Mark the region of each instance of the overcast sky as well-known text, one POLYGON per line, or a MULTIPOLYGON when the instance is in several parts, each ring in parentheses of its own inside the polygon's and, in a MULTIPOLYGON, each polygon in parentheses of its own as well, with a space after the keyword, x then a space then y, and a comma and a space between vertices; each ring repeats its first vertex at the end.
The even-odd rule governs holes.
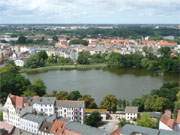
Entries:
POLYGON ((180 0, 0 0, 0 24, 7 23, 95 23, 111 23, 115 24, 130 23, 173 23, 180 23, 180 0))

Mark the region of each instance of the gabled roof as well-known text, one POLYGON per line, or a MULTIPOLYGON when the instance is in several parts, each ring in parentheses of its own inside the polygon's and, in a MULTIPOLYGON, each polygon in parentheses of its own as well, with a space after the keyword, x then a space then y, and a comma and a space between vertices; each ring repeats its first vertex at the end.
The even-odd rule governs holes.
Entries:
POLYGON ((158 130, 160 131, 158 135, 179 135, 180 133, 175 131, 164 130, 160 129, 162 130, 158 130))
POLYGON ((121 129, 121 134, 126 135, 136 135, 134 134, 142 135, 140 134, 145 135, 158 135, 159 131, 156 129, 149 128, 138 126, 127 124, 121 129))
POLYGON ((55 135, 60 135, 65 129, 65 121, 61 120, 55 120, 52 124, 52 126, 50 130, 50 133, 53 133, 55 135))
POLYGON ((178 44, 175 42, 171 41, 161 40, 159 43, 160 46, 176 46, 178 44))
POLYGON ((17 95, 12 95, 10 94, 9 96, 12 102, 12 104, 13 104, 15 108, 19 108, 20 109, 24 107, 24 100, 25 102, 24 97, 16 96, 17 95))
POLYGON ((45 119, 46 117, 41 115, 37 115, 29 113, 29 114, 24 115, 22 118, 28 120, 39 124, 39 127, 45 119))
POLYGON ((42 104, 46 105, 51 104, 55 104, 56 98, 54 97, 35 97, 37 98, 33 98, 33 103, 42 104))
POLYGON ((108 135, 110 134, 105 131, 101 129, 96 128, 83 124, 82 124, 78 122, 69 122, 68 124, 67 122, 66 128, 73 131, 81 134, 82 135, 108 135))
POLYGON ((170 128, 173 129, 175 124, 175 123, 174 119, 170 119, 172 118, 170 117, 166 114, 163 114, 160 119, 160 121, 166 125, 170 128))
POLYGON ((57 107, 61 107, 74 108, 84 108, 85 107, 84 102, 85 101, 79 101, 65 100, 57 100, 56 103, 57 107))
POLYGON ((138 113, 138 107, 134 106, 126 106, 125 111, 125 113, 138 113))
POLYGON ((112 132, 111 135, 120 135, 121 131, 120 132, 120 128, 118 128, 112 132))
POLYGON ((47 133, 50 133, 50 129, 52 128, 52 122, 44 121, 41 126, 39 130, 47 133))

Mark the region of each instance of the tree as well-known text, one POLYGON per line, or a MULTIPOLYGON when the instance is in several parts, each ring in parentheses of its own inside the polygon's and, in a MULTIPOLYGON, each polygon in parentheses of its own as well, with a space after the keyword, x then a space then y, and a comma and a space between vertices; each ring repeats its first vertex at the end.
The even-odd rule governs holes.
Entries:
POLYGON ((79 64, 90 64, 89 57, 90 59, 90 53, 85 51, 81 52, 80 52, 78 56, 78 60, 77 60, 79 64))
POLYGON ((79 91, 71 91, 68 96, 68 99, 71 100, 77 100, 81 98, 82 96, 79 91))
POLYGON ((144 96, 140 98, 135 98, 132 102, 133 107, 134 106, 138 106, 138 108, 140 112, 144 111, 144 104, 146 97, 144 96))
POLYGON ((104 108, 111 112, 111 111, 115 112, 117 108, 118 101, 116 97, 117 96, 112 95, 108 95, 104 97, 101 103, 100 107, 103 108, 104 108))
POLYGON ((42 96, 46 94, 46 87, 43 81, 39 79, 38 79, 34 81, 32 85, 32 87, 35 93, 37 93, 38 96, 42 96))
POLYGON ((27 40, 28 39, 24 36, 20 36, 17 41, 17 43, 21 44, 25 44, 27 40))
POLYGON ((86 46, 90 43, 86 40, 78 39, 72 39, 74 40, 70 40, 69 45, 77 44, 81 44, 85 46, 86 46))
POLYGON ((109 53, 108 60, 108 64, 109 66, 118 65, 120 64, 121 57, 119 53, 114 53, 114 52, 110 54, 109 53))
POLYGON ((35 54, 30 56, 27 60, 25 64, 25 67, 30 68, 34 68, 41 67, 45 66, 46 63, 48 58, 47 53, 45 51, 41 51, 35 54))
POLYGON ((56 100, 67 100, 68 98, 68 92, 64 91, 61 91, 57 92, 58 93, 54 96, 58 99, 56 100))
POLYGON ((166 108, 167 110, 166 106, 167 102, 167 99, 162 97, 156 96, 158 95, 152 95, 154 96, 149 96, 145 99, 144 106, 145 110, 150 111, 161 111, 166 108))
POLYGON ((93 109, 97 108, 97 105, 94 98, 93 98, 89 95, 83 95, 85 96, 81 96, 83 97, 78 100, 83 100, 85 103, 85 107, 88 108, 92 108, 93 109))
POLYGON ((34 96, 37 96, 37 94, 34 90, 30 89, 26 89, 28 90, 23 91, 23 96, 32 96, 30 97, 34 96))
POLYGON ((0 121, 3 121, 3 112, 0 112, 0 121))
POLYGON ((171 53, 171 49, 168 47, 162 47, 157 51, 159 51, 162 57, 169 57, 171 53))
POLYGON ((122 118, 121 120, 120 118, 119 125, 118 123, 119 127, 122 127, 127 124, 132 124, 124 118, 122 118))
POLYGON ((9 93, 16 95, 20 95, 24 92, 23 91, 27 89, 27 87, 31 85, 30 81, 20 74, 21 73, 16 72, 12 72, 11 70, 8 69, 6 69, 10 71, 7 71, 2 73, 0 73, 0 78, 2 78, 0 82, 0 102, 4 102, 6 97, 7 97, 9 93))
POLYGON ((145 127, 154 128, 156 128, 156 121, 151 118, 149 114, 145 113, 143 113, 137 121, 137 125, 145 127))
POLYGON ((88 126, 98 127, 101 123, 102 118, 100 113, 98 112, 94 112, 92 113, 88 116, 85 118, 85 124, 90 125, 88 126))
POLYGON ((118 102, 118 107, 123 110, 124 110, 126 106, 130 105, 129 101, 124 99, 124 100, 119 99, 118 102))
POLYGON ((54 36, 52 37, 53 41, 58 42, 58 37, 56 36, 54 36))
POLYGON ((168 82, 170 83, 164 83, 162 87, 160 89, 154 90, 151 92, 151 95, 156 95, 160 97, 162 97, 166 99, 166 105, 164 107, 167 109, 172 109, 173 111, 174 107, 174 102, 175 102, 177 97, 176 96, 180 90, 179 87, 178 83, 172 82, 168 82))
POLYGON ((46 52, 47 51, 41 51, 39 52, 38 53, 38 57, 44 60, 45 62, 48 58, 48 56, 46 52))
POLYGON ((176 102, 175 103, 175 109, 174 107, 175 112, 178 112, 176 111, 180 109, 180 91, 179 91, 176 96, 177 98, 176 102))

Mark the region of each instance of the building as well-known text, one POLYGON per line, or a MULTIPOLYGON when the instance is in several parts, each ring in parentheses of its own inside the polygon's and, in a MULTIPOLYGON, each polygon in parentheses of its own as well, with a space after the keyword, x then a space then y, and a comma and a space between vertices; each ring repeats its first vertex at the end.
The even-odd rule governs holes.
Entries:
POLYGON ((18 128, 34 134, 37 134, 42 123, 45 119, 45 117, 41 115, 37 115, 29 113, 30 114, 25 114, 24 116, 20 118, 20 123, 18 127, 18 128))
POLYGON ((174 119, 171 118, 171 114, 172 116, 171 111, 167 110, 165 112, 161 117, 159 123, 159 129, 170 130, 172 131, 174 129, 175 123, 174 119))
POLYGON ((172 114, 170 110, 166 110, 165 112, 161 117, 159 123, 159 129, 168 130, 172 131, 176 131, 180 132, 180 110, 178 110, 177 117, 178 118, 174 119, 172 118, 172 114))
MULTIPOLYGON (((64 119, 68 121, 72 121, 83 124, 84 118, 84 101, 79 101, 57 100, 53 97, 23 97, 9 94, 3 107, 3 121, 8 124, 13 126, 14 127, 33 134, 38 134, 40 129, 45 129, 41 127, 44 122, 51 121, 51 122, 55 120, 63 117, 64 119)), ((53 135, 55 134, 50 134, 53 135)))
POLYGON ((128 124, 125 125, 125 126, 120 129, 116 129, 115 131, 110 134, 113 135, 179 135, 179 132, 172 131, 162 130, 154 129, 145 127, 132 125, 128 124))
POLYGON ((33 109, 34 109, 39 113, 44 113, 48 115, 49 116, 54 114, 55 112, 55 104, 56 98, 54 97, 37 97, 33 99, 33 106, 32 104, 33 109))
POLYGON ((125 119, 128 120, 132 120, 137 119, 138 115, 138 107, 132 106, 126 106, 125 111, 125 119))
POLYGON ((176 131, 180 131, 180 110, 178 110, 178 113, 176 121, 176 131))
POLYGON ((57 112, 57 116, 65 118, 71 121, 78 121, 82 123, 83 123, 84 119, 84 107, 85 109, 84 101, 77 101, 61 100, 57 100, 56 103, 57 112))

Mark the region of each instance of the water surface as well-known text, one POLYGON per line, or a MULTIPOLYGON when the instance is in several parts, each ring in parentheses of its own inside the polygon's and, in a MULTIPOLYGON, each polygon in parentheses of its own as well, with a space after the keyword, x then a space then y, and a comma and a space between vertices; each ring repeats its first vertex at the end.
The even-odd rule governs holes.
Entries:
POLYGON ((119 98, 124 99, 131 100, 142 95, 147 94, 153 89, 159 88, 163 83, 163 82, 176 80, 176 82, 179 78, 172 75, 173 76, 168 75, 164 76, 150 75, 148 72, 136 70, 116 70, 112 69, 114 70, 88 70, 84 71, 74 70, 64 70, 50 71, 43 73, 27 75, 27 76, 31 81, 37 79, 42 79, 45 83, 47 87, 48 91, 48 93, 52 92, 54 90, 62 90, 67 91, 78 90, 83 94, 87 94, 91 95, 95 98, 98 103, 102 100, 103 97, 109 94, 111 94, 115 95, 119 98))

